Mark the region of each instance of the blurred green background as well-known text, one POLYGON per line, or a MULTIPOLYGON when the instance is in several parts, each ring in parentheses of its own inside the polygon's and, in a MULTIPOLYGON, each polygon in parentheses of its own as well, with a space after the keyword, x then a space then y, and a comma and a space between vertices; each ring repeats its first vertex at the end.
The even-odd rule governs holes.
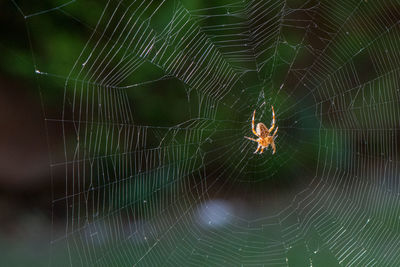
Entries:
POLYGON ((119 266, 143 265, 198 266, 264 265, 278 266, 333 266, 374 263, 379 266, 396 265, 399 256, 381 254, 383 241, 378 238, 381 227, 388 233, 384 241, 394 241, 388 252, 397 247, 399 205, 397 199, 399 131, 398 40, 399 3, 395 1, 370 3, 366 1, 202 1, 54 1, 26 2, 14 0, 0 2, 1 38, 0 72, 2 124, 0 182, 0 243, 2 262, 7 266, 86 266, 90 265, 119 266), (262 155, 253 155, 256 145, 242 137, 251 135, 251 113, 257 109, 256 118, 268 126, 271 120, 271 104, 275 107, 278 127, 277 152, 273 157, 270 149, 262 155), (336 239, 343 229, 352 234, 343 236, 343 243, 336 239))

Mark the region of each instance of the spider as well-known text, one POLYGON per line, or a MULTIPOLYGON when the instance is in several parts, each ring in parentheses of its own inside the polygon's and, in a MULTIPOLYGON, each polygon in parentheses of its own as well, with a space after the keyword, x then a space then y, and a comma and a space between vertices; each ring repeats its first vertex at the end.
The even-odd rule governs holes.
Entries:
POLYGON ((255 124, 254 123, 256 110, 254 110, 252 120, 252 131, 258 138, 259 139, 255 139, 245 136, 245 138, 258 143, 258 146, 254 154, 258 152, 261 147, 261 151, 258 153, 260 154, 264 153, 263 152, 264 148, 268 148, 270 144, 274 152, 271 154, 275 154, 276 150, 275 144, 274 141, 276 137, 275 136, 277 132, 279 127, 276 128, 273 134, 274 135, 270 135, 275 126, 275 115, 273 106, 271 106, 272 110, 272 123, 271 128, 268 129, 263 123, 258 123, 255 131, 255 124))

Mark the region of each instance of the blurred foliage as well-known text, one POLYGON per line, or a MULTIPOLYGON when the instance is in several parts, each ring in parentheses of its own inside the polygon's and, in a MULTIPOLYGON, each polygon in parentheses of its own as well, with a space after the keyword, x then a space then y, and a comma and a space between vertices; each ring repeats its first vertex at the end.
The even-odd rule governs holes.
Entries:
MULTIPOLYGON (((372 66, 370 54, 394 53, 385 44, 398 41, 396 34, 389 34, 384 42, 368 43, 376 38, 373 33, 356 28, 340 36, 327 53, 338 58, 345 72, 347 60, 354 60, 355 70, 366 70, 358 74, 359 80, 367 84, 361 94, 351 103, 345 102, 360 89, 349 81, 349 85, 326 85, 326 95, 322 96, 311 90, 312 85, 298 83, 315 56, 307 48, 300 45, 305 42, 317 43, 316 39, 304 40, 305 28, 282 25, 280 41, 273 52, 274 60, 268 63, 263 78, 251 72, 243 74, 239 83, 218 103, 204 105, 213 101, 209 95, 172 76, 161 66, 147 62, 139 66, 134 75, 125 78, 116 89, 102 83, 124 57, 136 57, 134 50, 121 55, 107 38, 101 38, 102 28, 108 22, 118 18, 118 14, 102 13, 105 5, 117 5, 106 1, 42 1, 33 3, 15 0, 0 5, 0 15, 2 30, 0 67, 3 74, 18 82, 26 84, 26 90, 39 92, 41 99, 36 105, 44 105, 44 116, 49 128, 53 127, 50 119, 63 120, 63 126, 55 125, 58 134, 49 137, 50 153, 55 153, 53 147, 66 147, 65 155, 52 155, 53 163, 80 158, 104 157, 97 168, 86 168, 78 163, 73 170, 67 168, 55 182, 62 184, 60 192, 53 192, 57 197, 86 188, 107 187, 100 193, 88 193, 87 200, 80 199, 68 206, 63 202, 58 209, 67 207, 61 221, 72 216, 78 225, 94 221, 109 210, 120 210, 130 205, 139 219, 155 223, 155 216, 180 200, 181 195, 189 185, 199 183, 198 173, 189 179, 172 179, 184 165, 208 175, 208 183, 216 182, 222 188, 234 188, 232 194, 236 196, 245 188, 258 197, 271 191, 290 192, 303 179, 308 181, 317 174, 329 159, 335 158, 336 168, 350 170, 352 163, 349 152, 381 155, 391 143, 374 137, 359 134, 352 139, 343 133, 347 118, 355 118, 360 129, 377 129, 380 125, 391 126, 398 120, 393 116, 382 116, 374 121, 371 114, 391 114, 399 110, 395 104, 384 104, 392 97, 389 87, 383 88, 373 79, 386 75, 393 80, 385 66, 375 69, 362 66, 372 66), (155 173, 148 170, 155 166, 143 166, 143 173, 118 173, 116 165, 131 159, 109 156, 133 153, 125 150, 130 145, 119 143, 121 132, 129 128, 147 135, 147 143, 133 149, 136 154, 145 149, 157 150, 166 147, 185 147, 155 173), (274 103, 279 129, 277 143, 277 156, 272 157, 269 150, 261 157, 252 156, 255 144, 245 146, 243 136, 251 134, 251 113, 256 108, 256 121, 269 125, 272 118, 270 108, 274 103), (224 149, 248 155, 244 160, 253 162, 238 170, 244 157, 220 157, 224 149), (130 110, 108 99, 118 99, 121 88, 125 91, 130 110), (190 140, 186 130, 191 128, 198 129, 204 127, 199 135, 190 140), (118 113, 99 118, 95 111, 108 109, 118 113), (85 64, 85 59, 94 61, 93 67, 86 71, 75 66, 85 64), (81 176, 81 183, 63 186, 64 181, 81 176), (116 188, 108 186, 122 178, 133 178, 116 188), (102 59, 110 61, 106 69, 96 69, 102 59), (91 54, 97 46, 105 49, 93 59, 91 54), (286 78, 291 68, 299 71, 292 77, 286 78), (97 211, 95 218, 85 218, 86 213, 97 211), (95 121, 99 124, 80 126, 84 121, 95 121), (221 166, 226 166, 222 173, 215 172, 221 166), (246 173, 243 177, 237 178, 236 172, 246 173), (105 92, 94 92, 97 85, 105 92), (94 206, 103 202, 103 210, 94 206), (122 195, 123 190, 130 191, 129 195, 122 195), (118 127, 106 125, 114 122, 118 127), (236 106, 245 108, 236 111, 236 106), (92 99, 106 99, 97 102, 92 99), (348 109, 350 103, 355 109, 348 109), (375 101, 381 105, 371 105, 375 101), (157 128, 150 132, 149 127, 157 128)), ((287 250, 289 266, 303 266, 311 264, 308 256, 312 254, 314 266, 333 266, 336 262, 329 250, 324 247, 315 255, 302 243, 287 250)), ((198 0, 170 1, 149 22, 158 34, 172 18, 178 5, 182 5, 190 10, 209 7, 209 3, 198 0)), ((116 248, 108 239, 99 251, 107 251, 119 258, 118 251, 132 246, 127 242, 116 248)), ((224 15, 208 21, 198 20, 203 27, 226 23, 224 15)), ((349 11, 331 1, 326 5, 348 17, 349 11)), ((186 244, 183 229, 175 235, 183 238, 174 245, 184 250, 186 244)), ((340 78, 342 67, 337 66, 337 70, 328 73, 331 79, 340 78)), ((258 242, 257 235, 266 234, 257 232, 246 237, 247 242, 258 242)), ((378 20, 379 9, 365 14, 371 20, 378 20)), ((148 245, 144 242, 134 249, 145 255, 148 245)), ((301 6, 304 1, 288 1, 288 6, 294 8, 301 6)), ((173 36, 154 35, 158 38, 166 38, 168 44, 173 44, 173 36)), ((221 238, 228 240, 233 236, 221 229, 221 238)), ((202 261, 207 265, 225 264, 213 262, 211 257, 202 261)), ((212 6, 228 4, 232 1, 213 1, 212 6)), ((309 243, 322 242, 315 233, 309 243)), ((242 257, 251 256, 252 251, 241 252, 242 257)), ((79 255, 73 260, 78 262, 86 256, 79 255)), ((166 56, 172 55, 176 48, 172 47, 166 56)), ((182 53, 186 54, 190 47, 182 47, 182 53)), ((218 74, 225 78, 229 75, 227 71, 218 74)), ((59 256, 57 251, 52 253, 55 259, 59 256)), ((112 36, 114 27, 106 33, 112 36)))

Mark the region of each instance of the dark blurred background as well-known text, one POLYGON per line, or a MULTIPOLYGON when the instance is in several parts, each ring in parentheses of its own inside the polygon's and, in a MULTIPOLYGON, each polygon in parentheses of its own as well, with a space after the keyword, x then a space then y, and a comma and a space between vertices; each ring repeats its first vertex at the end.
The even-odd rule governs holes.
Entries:
MULTIPOLYGON (((244 262, 258 250, 273 251, 268 242, 272 239, 284 243, 288 240, 283 232, 293 224, 299 232, 292 236, 304 238, 294 250, 283 244, 288 255, 278 255, 272 266, 279 266, 284 258, 294 266, 306 266, 312 258, 315 266, 332 266, 343 265, 317 229, 319 217, 309 219, 307 211, 314 210, 306 204, 308 197, 320 200, 332 193, 332 199, 341 201, 340 189, 347 188, 346 183, 356 185, 362 176, 372 188, 397 193, 397 153, 399 148, 398 95, 394 83, 398 80, 396 64, 378 66, 377 54, 385 64, 397 56, 398 41, 393 36, 375 37, 385 33, 384 27, 365 32, 362 23, 384 17, 389 31, 398 31, 398 2, 375 6, 355 15, 351 13, 362 1, 343 1, 337 4, 317 1, 274 1, 259 10, 256 3, 249 2, 248 6, 256 15, 270 9, 272 13, 248 26, 254 29, 264 22, 273 28, 282 25, 276 49, 259 54, 258 62, 275 55, 274 64, 266 63, 260 72, 245 71, 229 92, 214 103, 211 94, 223 92, 224 82, 211 88, 211 93, 202 87, 197 88, 163 65, 144 63, 135 73, 117 84, 126 90, 126 95, 120 96, 101 83, 124 56, 106 45, 107 39, 99 38, 107 22, 122 15, 122 11, 112 14, 117 2, 47 0, 33 3, 14 0, 0 2, 1 37, 0 42, 0 255, 5 266, 84 265, 96 264, 129 266, 156 249, 141 263, 148 266, 163 263, 163 253, 183 251, 167 263, 185 263, 183 255, 195 255, 194 265, 230 265, 223 259, 239 249, 237 259, 244 262), (257 120, 269 125, 271 118, 270 105, 274 104, 279 128, 276 157, 268 150, 260 158, 253 155, 256 145, 245 141, 242 136, 251 136, 250 125, 252 110, 257 109, 257 120), (111 61, 103 73, 94 71, 81 74, 79 67, 87 63, 84 59, 95 49, 95 40, 117 56, 111 59, 97 51, 94 55, 111 61), (120 133, 129 137, 130 131, 143 131, 144 138, 134 135, 142 144, 133 148, 127 142, 116 145, 110 141, 120 133), (169 153, 179 146, 174 158, 160 160, 153 153, 163 146, 169 153), (141 157, 141 151, 146 151, 146 158, 139 169, 120 166, 141 157), (215 241, 220 256, 216 262, 206 259, 215 241), (322 55, 338 65, 311 64, 322 55), (171 177, 185 169, 188 173, 177 184, 171 177), (87 137, 88 133, 107 131, 107 126, 111 136, 87 137), (353 35, 340 27, 349 16, 353 35), (277 215, 289 206, 297 216, 277 215), (97 89, 111 92, 102 96, 105 100, 90 100, 97 98, 97 89), (179 216, 184 217, 180 226, 167 231, 179 216), (283 26, 277 15, 284 6, 286 11, 283 26), (383 129, 382 135, 367 135, 377 129, 383 129), (385 179, 386 183, 374 180, 373 174, 385 179), (259 233, 269 233, 271 238, 261 239, 259 233), (248 246, 242 250, 235 245, 247 242, 248 246), (126 176, 137 183, 121 182, 126 176), (368 47, 370 53, 354 52, 368 47), (93 86, 88 81, 91 73, 94 77, 93 86), (121 108, 125 100, 131 108, 121 108), (381 51, 390 51, 386 59, 381 51), (362 97, 355 93, 362 87, 362 97), (328 17, 331 13, 344 18, 328 17), (218 245, 220 236, 226 242, 218 245), (375 38, 383 41, 370 44, 375 38), (323 50, 333 43, 332 50, 323 50), (346 67, 351 59, 355 65, 346 67), (109 157, 114 151, 118 158, 109 157), (95 127, 87 121, 96 121, 95 127)), ((221 12, 207 7, 224 5, 227 13, 235 13, 239 6, 228 1, 168 1, 149 24, 160 33, 181 5, 193 12, 193 21, 203 28, 217 48, 228 54, 245 43, 224 44, 224 35, 213 30, 213 26, 244 21, 244 17, 205 16, 221 12)), ((241 58, 230 62, 240 73, 244 69, 252 70, 256 67, 241 58)), ((351 228, 343 214, 331 213, 328 203, 322 210, 327 210, 331 219, 351 228)), ((365 218, 382 215, 359 204, 365 218)), ((399 223, 391 216, 381 219, 390 230, 399 223)), ((391 213, 399 207, 395 200, 380 208, 391 213)), ((376 203, 381 198, 370 191, 369 203, 376 203)), ((346 197, 353 200, 354 192, 345 192, 346 197)), ((254 263, 269 261, 261 256, 254 263)), ((222 33, 233 34, 227 27, 222 33)), ((167 41, 174 45, 174 35, 167 41)), ((219 74, 230 77, 228 71, 219 74)), ((93 66, 104 66, 96 61, 93 66)))
POLYGON ((32 57, 24 18, 17 10, 11 1, 1 1, 0 6, 1 34, 0 45, 1 49, 0 64, 0 114, 1 118, 0 165, 0 240, 2 264, 6 266, 24 266, 28 265, 37 266, 44 265, 48 262, 51 221, 51 184, 47 140, 40 94, 35 79, 32 57))
POLYGON ((51 235, 51 220, 52 216, 51 205, 52 198, 51 193, 52 189, 50 176, 49 157, 42 103, 34 72, 34 66, 25 21, 11 1, 1 1, 0 6, 1 34, 0 43, 1 50, 0 63, 0 114, 1 118, 0 165, 0 239, 2 266, 42 266, 48 264, 51 235))

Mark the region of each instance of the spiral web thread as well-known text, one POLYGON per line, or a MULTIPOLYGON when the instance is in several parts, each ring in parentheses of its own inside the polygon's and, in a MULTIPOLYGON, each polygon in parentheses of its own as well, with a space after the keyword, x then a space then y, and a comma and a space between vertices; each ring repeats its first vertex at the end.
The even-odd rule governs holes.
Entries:
MULTIPOLYGON (((64 207, 65 219, 62 234, 53 237, 53 244, 66 243, 70 265, 132 266, 244 265, 289 266, 296 263, 312 266, 324 261, 332 265, 359 266, 400 266, 399 207, 399 171, 398 146, 399 131, 400 1, 274 1, 227 2, 193 8, 181 1, 110 1, 105 3, 96 25, 85 25, 91 35, 67 74, 54 74, 43 65, 36 68, 39 79, 61 78, 64 82, 63 108, 58 117, 46 117, 46 123, 63 128, 64 158, 52 162, 51 169, 65 171, 65 193, 53 199, 53 207, 64 207), (304 180, 302 189, 288 196, 288 205, 252 220, 219 206, 209 214, 208 225, 203 225, 198 215, 199 206, 206 210, 214 194, 230 189, 228 181, 239 182, 245 178, 248 182, 258 174, 273 176, 276 168, 292 168, 295 161, 299 176, 311 176, 304 180), (162 126, 137 122, 136 104, 129 92, 156 88, 171 80, 177 82, 194 109, 184 111, 183 120, 173 125, 162 126), (252 154, 256 144, 242 137, 249 136, 252 111, 257 108, 258 121, 270 122, 270 105, 274 105, 280 130, 277 139, 277 153, 272 157, 269 150, 261 156, 252 154), (318 139, 308 142, 293 134, 291 129, 317 135, 318 139), (315 167, 309 172, 303 171, 302 158, 313 157, 315 167), (292 138, 303 147, 317 148, 318 154, 311 156, 291 142, 292 138), (306 125, 307 116, 319 121, 316 127, 306 125), (224 223, 216 226, 214 211, 224 223), (68 139, 68 132, 72 132, 75 139, 68 139), (223 116, 227 113, 235 114, 228 119, 223 116), (232 128, 222 127, 229 122, 232 128)), ((72 21, 80 21, 67 9, 79 2, 73 2, 25 16, 28 26, 31 19, 55 13, 72 21)))

